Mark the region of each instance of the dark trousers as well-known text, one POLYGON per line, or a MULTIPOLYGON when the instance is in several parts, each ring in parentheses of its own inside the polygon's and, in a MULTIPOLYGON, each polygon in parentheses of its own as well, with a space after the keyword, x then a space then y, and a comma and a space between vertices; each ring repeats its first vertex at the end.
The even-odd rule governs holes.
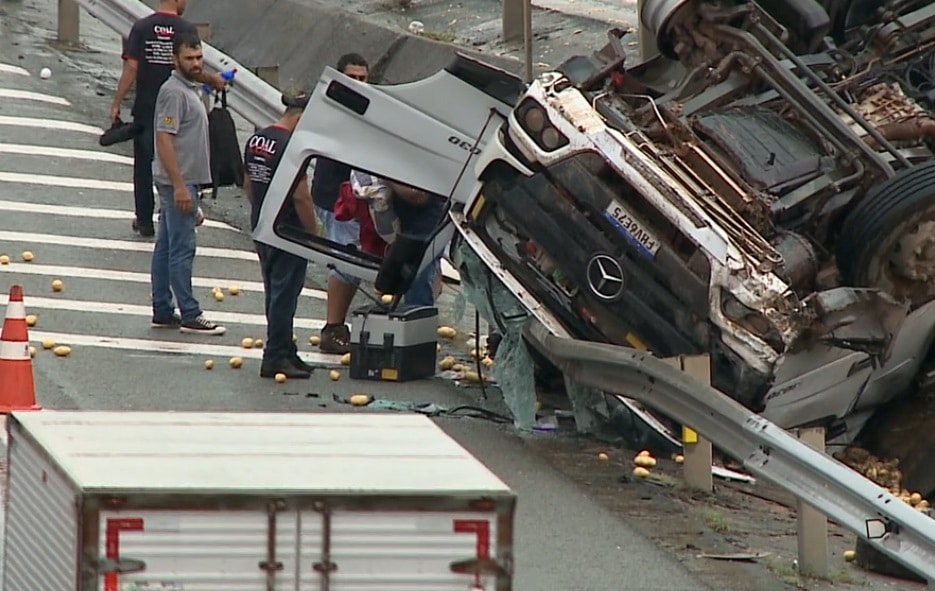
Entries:
POLYGON ((133 176, 134 186, 135 213, 138 224, 142 227, 153 227, 154 202, 153 179, 152 169, 155 151, 154 144, 154 128, 153 115, 147 116, 134 117, 134 122, 140 125, 142 129, 134 138, 134 172, 133 176))
POLYGON ((264 364, 275 363, 290 360, 297 355, 297 348, 292 338, 294 333, 294 319, 297 308, 297 303, 305 282, 308 260, 263 244, 255 243, 260 259, 265 292, 265 311, 268 325, 267 338, 263 360, 264 364))

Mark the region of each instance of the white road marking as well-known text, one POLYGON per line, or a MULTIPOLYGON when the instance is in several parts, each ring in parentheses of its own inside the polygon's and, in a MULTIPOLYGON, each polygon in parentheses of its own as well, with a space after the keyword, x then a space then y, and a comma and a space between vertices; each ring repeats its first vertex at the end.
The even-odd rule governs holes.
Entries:
POLYGON ((133 192, 133 182, 104 181, 95 179, 46 175, 4 172, 0 172, 0 182, 4 182, 37 185, 100 190, 107 190, 133 192))
POLYGON ((31 75, 28 70, 18 66, 4 63, 0 63, 0 73, 7 73, 30 77, 31 75))
MULTIPOLYGON (((239 357, 247 359, 262 359, 263 349, 247 349, 237 346, 186 342, 140 339, 81 334, 35 331, 29 330, 30 342, 37 343, 47 339, 53 339, 56 343, 77 347, 84 346, 137 351, 227 357, 239 357)), ((308 363, 322 367, 341 367, 340 356, 315 352, 299 351, 299 356, 308 363)), ((164 329, 152 329, 152 333, 171 332, 164 329)), ((37 357, 43 352, 37 352, 37 357)))
MULTIPOLYGON (((60 215, 68 217, 78 217, 104 219, 130 220, 135 216, 129 211, 105 208, 80 207, 17 201, 0 200, 0 211, 10 211, 22 213, 34 213, 54 215, 60 215)), ((204 222, 203 226, 241 232, 236 228, 223 222, 208 219, 204 222)))
MULTIPOLYGON (((40 265, 33 263, 12 263, 8 265, 0 265, 0 273, 5 271, 18 275, 37 275, 61 278, 70 277, 149 284, 151 280, 149 273, 141 273, 91 268, 63 266, 40 265)), ((241 291, 248 292, 264 293, 264 288, 262 282, 244 281, 233 279, 192 277, 193 287, 200 288, 207 288, 220 287, 224 289, 234 284, 240 287, 241 291)), ((327 293, 321 290, 304 288, 302 292, 303 296, 323 300, 327 300, 327 293)))
MULTIPOLYGON (((150 242, 138 242, 59 235, 8 231, 0 230, 0 240, 8 240, 16 242, 24 242, 32 244, 43 244, 74 247, 97 248, 109 250, 151 253, 154 245, 150 242)), ((253 261, 252 262, 258 263, 256 252, 238 250, 227 248, 205 247, 197 247, 196 256, 253 261)))
POLYGON ((0 115, 0 126, 26 127, 50 130, 73 131, 99 136, 105 132, 102 128, 75 122, 55 119, 38 118, 0 115))
POLYGON ((123 164, 133 166, 134 158, 101 151, 59 148, 37 145, 18 144, 0 143, 0 153, 46 157, 69 158, 123 164))
MULTIPOLYGON (((58 310, 104 314, 125 315, 152 318, 152 307, 148 305, 141 305, 85 300, 73 300, 32 296, 27 295, 23 298, 27 309, 58 310)), ((265 315, 205 310, 205 314, 213 321, 221 323, 261 326, 267 326, 265 315)), ((324 320, 309 318, 295 317, 294 324, 296 328, 314 329, 319 328, 325 324, 324 320)), ((8 295, 0 293, 0 305, 6 305, 9 299, 8 295)))
POLYGON ((70 102, 63 98, 46 94, 13 89, 0 88, 0 98, 5 98, 17 100, 27 100, 50 103, 65 106, 71 106, 70 102))

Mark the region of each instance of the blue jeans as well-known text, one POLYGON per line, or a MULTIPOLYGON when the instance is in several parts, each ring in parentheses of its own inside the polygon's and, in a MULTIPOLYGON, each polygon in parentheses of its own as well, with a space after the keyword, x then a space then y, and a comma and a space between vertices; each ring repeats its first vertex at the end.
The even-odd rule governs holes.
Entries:
MULTIPOLYGON (((359 248, 360 236, 360 226, 359 222, 355 220, 347 221, 340 221, 336 219, 333 211, 327 210, 315 205, 316 215, 321 222, 324 230, 324 238, 342 245, 347 245, 356 244, 359 248)), ((360 280, 345 273, 338 273, 337 271, 331 270, 328 277, 336 277, 342 282, 359 286, 360 280)))
POLYGON ((403 304, 410 306, 435 306, 435 300, 434 285, 437 275, 441 270, 440 256, 419 273, 403 297, 403 304))
POLYGON ((135 212, 140 227, 153 227, 154 202, 152 169, 154 158, 154 126, 153 115, 135 118, 134 122, 142 127, 141 132, 134 137, 133 142, 134 156, 133 173, 135 212))
POLYGON ((267 339, 263 360, 264 364, 289 361, 297 355, 297 347, 292 338, 294 333, 294 321, 299 297, 304 286, 308 264, 307 260, 276 248, 260 243, 255 243, 260 260, 265 294, 265 312, 267 320, 267 339))
POLYGON ((189 213, 183 214, 176 207, 174 201, 174 190, 172 186, 160 184, 156 186, 160 201, 161 218, 152 257, 151 275, 154 319, 167 319, 173 315, 173 293, 177 302, 183 322, 193 320, 202 314, 199 302, 194 296, 192 286, 193 263, 196 250, 196 236, 195 232, 197 211, 199 204, 197 185, 187 185, 194 205, 189 213))

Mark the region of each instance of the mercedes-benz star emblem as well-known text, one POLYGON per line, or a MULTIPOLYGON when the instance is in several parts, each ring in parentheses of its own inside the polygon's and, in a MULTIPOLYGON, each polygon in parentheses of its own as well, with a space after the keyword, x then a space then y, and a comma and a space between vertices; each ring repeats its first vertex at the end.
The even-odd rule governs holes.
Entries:
POLYGON ((596 296, 604 300, 611 301, 617 299, 622 293, 624 289, 624 274, 620 263, 612 257, 604 254, 596 254, 590 260, 587 267, 587 278, 590 289, 596 296))

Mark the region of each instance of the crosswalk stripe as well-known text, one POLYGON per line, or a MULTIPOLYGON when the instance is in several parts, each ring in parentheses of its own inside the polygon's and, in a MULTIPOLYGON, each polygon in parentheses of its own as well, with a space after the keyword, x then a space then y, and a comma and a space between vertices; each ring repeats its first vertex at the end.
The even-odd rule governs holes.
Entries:
POLYGON ((19 66, 4 63, 0 63, 0 73, 7 73, 30 77, 31 75, 29 71, 19 66))
POLYGON ((0 88, 0 98, 5 98, 17 100, 28 100, 53 104, 64 106, 71 106, 70 102, 64 98, 36 92, 13 89, 0 88))
MULTIPOLYGON (((38 275, 62 278, 81 278, 110 281, 120 281, 149 284, 151 280, 149 273, 142 273, 93 268, 64 266, 41 265, 33 263, 12 263, 8 265, 0 265, 0 272, 9 272, 15 275, 38 275)), ((264 293, 264 288, 262 282, 248 281, 241 281, 236 279, 192 277, 193 287, 200 288, 226 287, 235 284, 244 292, 264 293)), ((328 299, 325 291, 310 288, 303 288, 302 296, 323 300, 328 299)))
MULTIPOLYGON (((91 238, 73 236, 9 231, 0 230, 0 240, 7 240, 15 242, 23 242, 31 244, 40 244, 88 248, 96 248, 115 251, 125 251, 151 253, 154 245, 152 242, 136 242, 119 240, 91 238)), ((196 256, 241 260, 258 261, 256 253, 252 251, 246 251, 227 248, 205 247, 197 247, 196 256)))
MULTIPOLYGON (((39 331, 30 330, 29 336, 31 342, 37 343, 50 338, 57 343, 72 346, 84 346, 135 351, 226 357, 238 357, 250 359, 262 359, 263 349, 246 349, 237 346, 175 341, 126 338, 95 335, 39 331)), ((307 363, 322 367, 341 367, 340 356, 299 350, 298 354, 307 363)), ((158 331, 165 329, 152 329, 158 331)))
MULTIPOLYGON (((21 213, 33 213, 74 217, 106 219, 131 220, 135 215, 131 212, 117 209, 67 206, 30 202, 0 200, 0 211, 11 211, 21 213)), ((240 232, 237 228, 223 222, 207 219, 202 226, 240 232)))
POLYGON ((0 172, 0 182, 4 182, 35 185, 102 190, 108 190, 130 192, 134 191, 133 182, 104 181, 96 179, 83 178, 8 172, 0 172))
POLYGON ((134 158, 116 154, 94 150, 68 149, 37 145, 4 143, 0 143, 0 153, 46 157, 69 158, 123 164, 133 166, 134 158))
POLYGON ((50 130, 72 131, 99 136, 105 131, 99 127, 66 120, 0 115, 0 126, 26 127, 50 130))
MULTIPOLYGON (((108 302, 51 298, 32 296, 27 295, 24 299, 27 309, 62 310, 80 312, 137 316, 152 318, 152 306, 108 302)), ((209 310, 205 312, 213 322, 223 323, 262 326, 266 326, 267 322, 264 315, 209 310)), ((319 328, 325 324, 324 320, 309 318, 295 317, 294 322, 294 327, 312 329, 319 328)), ((0 306, 8 303, 9 296, 5 294, 0 294, 0 306)))

